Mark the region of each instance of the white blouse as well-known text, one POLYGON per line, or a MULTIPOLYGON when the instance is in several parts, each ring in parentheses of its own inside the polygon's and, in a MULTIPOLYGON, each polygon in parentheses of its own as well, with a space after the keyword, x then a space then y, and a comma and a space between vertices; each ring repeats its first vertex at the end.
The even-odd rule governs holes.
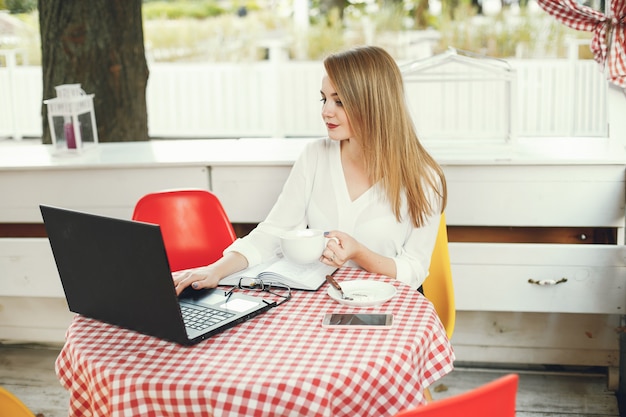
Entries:
MULTIPOLYGON (((352 202, 349 195, 342 167, 339 141, 320 139, 307 145, 294 165, 279 197, 266 219, 245 237, 236 240, 225 252, 236 251, 245 256, 250 267, 266 261, 280 253, 280 236, 284 231, 309 227, 326 231, 337 230, 348 234, 377 254, 395 259, 397 272, 396 279, 415 288, 420 286, 428 274, 428 269, 438 230, 440 214, 429 217, 424 226, 417 228, 413 227, 407 212, 403 210, 403 220, 398 222, 382 190, 376 184, 352 202)), ((360 267, 351 261, 346 266, 360 267)))

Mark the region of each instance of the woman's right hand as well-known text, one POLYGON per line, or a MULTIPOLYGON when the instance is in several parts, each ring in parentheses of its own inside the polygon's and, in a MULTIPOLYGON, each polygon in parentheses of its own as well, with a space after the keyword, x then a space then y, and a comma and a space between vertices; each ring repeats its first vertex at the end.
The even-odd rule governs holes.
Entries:
POLYGON ((215 288, 219 283, 219 281, 222 277, 216 274, 213 268, 210 265, 202 267, 178 271, 172 273, 177 295, 179 295, 186 288, 190 286, 194 289, 209 288, 215 288))
POLYGON ((248 262, 246 258, 241 254, 237 252, 227 252, 224 256, 214 263, 206 266, 178 271, 172 273, 177 295, 179 295, 185 288, 190 287, 197 290, 207 288, 214 288, 218 286, 221 279, 229 275, 247 268, 248 262))

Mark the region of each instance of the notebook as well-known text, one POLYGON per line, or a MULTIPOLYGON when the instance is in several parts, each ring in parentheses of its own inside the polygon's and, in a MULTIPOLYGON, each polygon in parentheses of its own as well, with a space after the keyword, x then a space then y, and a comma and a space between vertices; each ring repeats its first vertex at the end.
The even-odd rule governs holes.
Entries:
POLYGON ((223 289, 194 290, 187 289, 178 297, 176 293, 159 225, 108 217, 44 205, 39 205, 49 240, 70 311, 95 319, 142 333, 184 345, 191 345, 243 322, 274 307, 276 303, 263 298, 235 292, 228 299, 223 289), (216 315, 211 319, 199 318, 206 310, 216 315), (183 314, 190 316, 184 319, 183 314))
POLYGON ((291 289, 315 291, 319 289, 322 284, 326 283, 326 275, 332 275, 338 268, 317 261, 310 264, 303 265, 294 263, 284 258, 274 258, 267 262, 246 269, 225 277, 220 281, 220 285, 230 285, 234 286, 238 284, 240 278, 258 278, 263 280, 279 282, 288 285, 291 289))

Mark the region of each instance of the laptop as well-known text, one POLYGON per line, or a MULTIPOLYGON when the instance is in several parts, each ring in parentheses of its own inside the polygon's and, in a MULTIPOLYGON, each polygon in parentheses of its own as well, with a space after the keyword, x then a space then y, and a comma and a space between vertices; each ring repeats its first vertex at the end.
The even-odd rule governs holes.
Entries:
POLYGON ((234 292, 228 297, 223 289, 194 290, 188 287, 179 297, 176 293, 159 225, 108 217, 44 205, 39 205, 49 240, 70 311, 111 324, 184 345, 192 345, 271 309, 276 303, 262 298, 234 292))

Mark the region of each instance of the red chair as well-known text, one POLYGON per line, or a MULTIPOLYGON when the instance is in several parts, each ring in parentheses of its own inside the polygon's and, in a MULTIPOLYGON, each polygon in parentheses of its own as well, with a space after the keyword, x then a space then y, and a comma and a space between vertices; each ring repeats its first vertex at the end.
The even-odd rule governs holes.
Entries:
POLYGON ((470 391, 454 396, 434 401, 422 406, 402 411, 393 417, 515 417, 516 408, 516 397, 519 379, 518 374, 508 374, 470 391))
POLYGON ((232 225, 220 202, 216 196, 209 191, 197 189, 182 189, 180 190, 168 190, 148 194, 139 199, 134 209, 133 220, 160 225, 171 270, 175 271, 207 265, 220 258, 224 249, 236 239, 236 235, 232 225))

